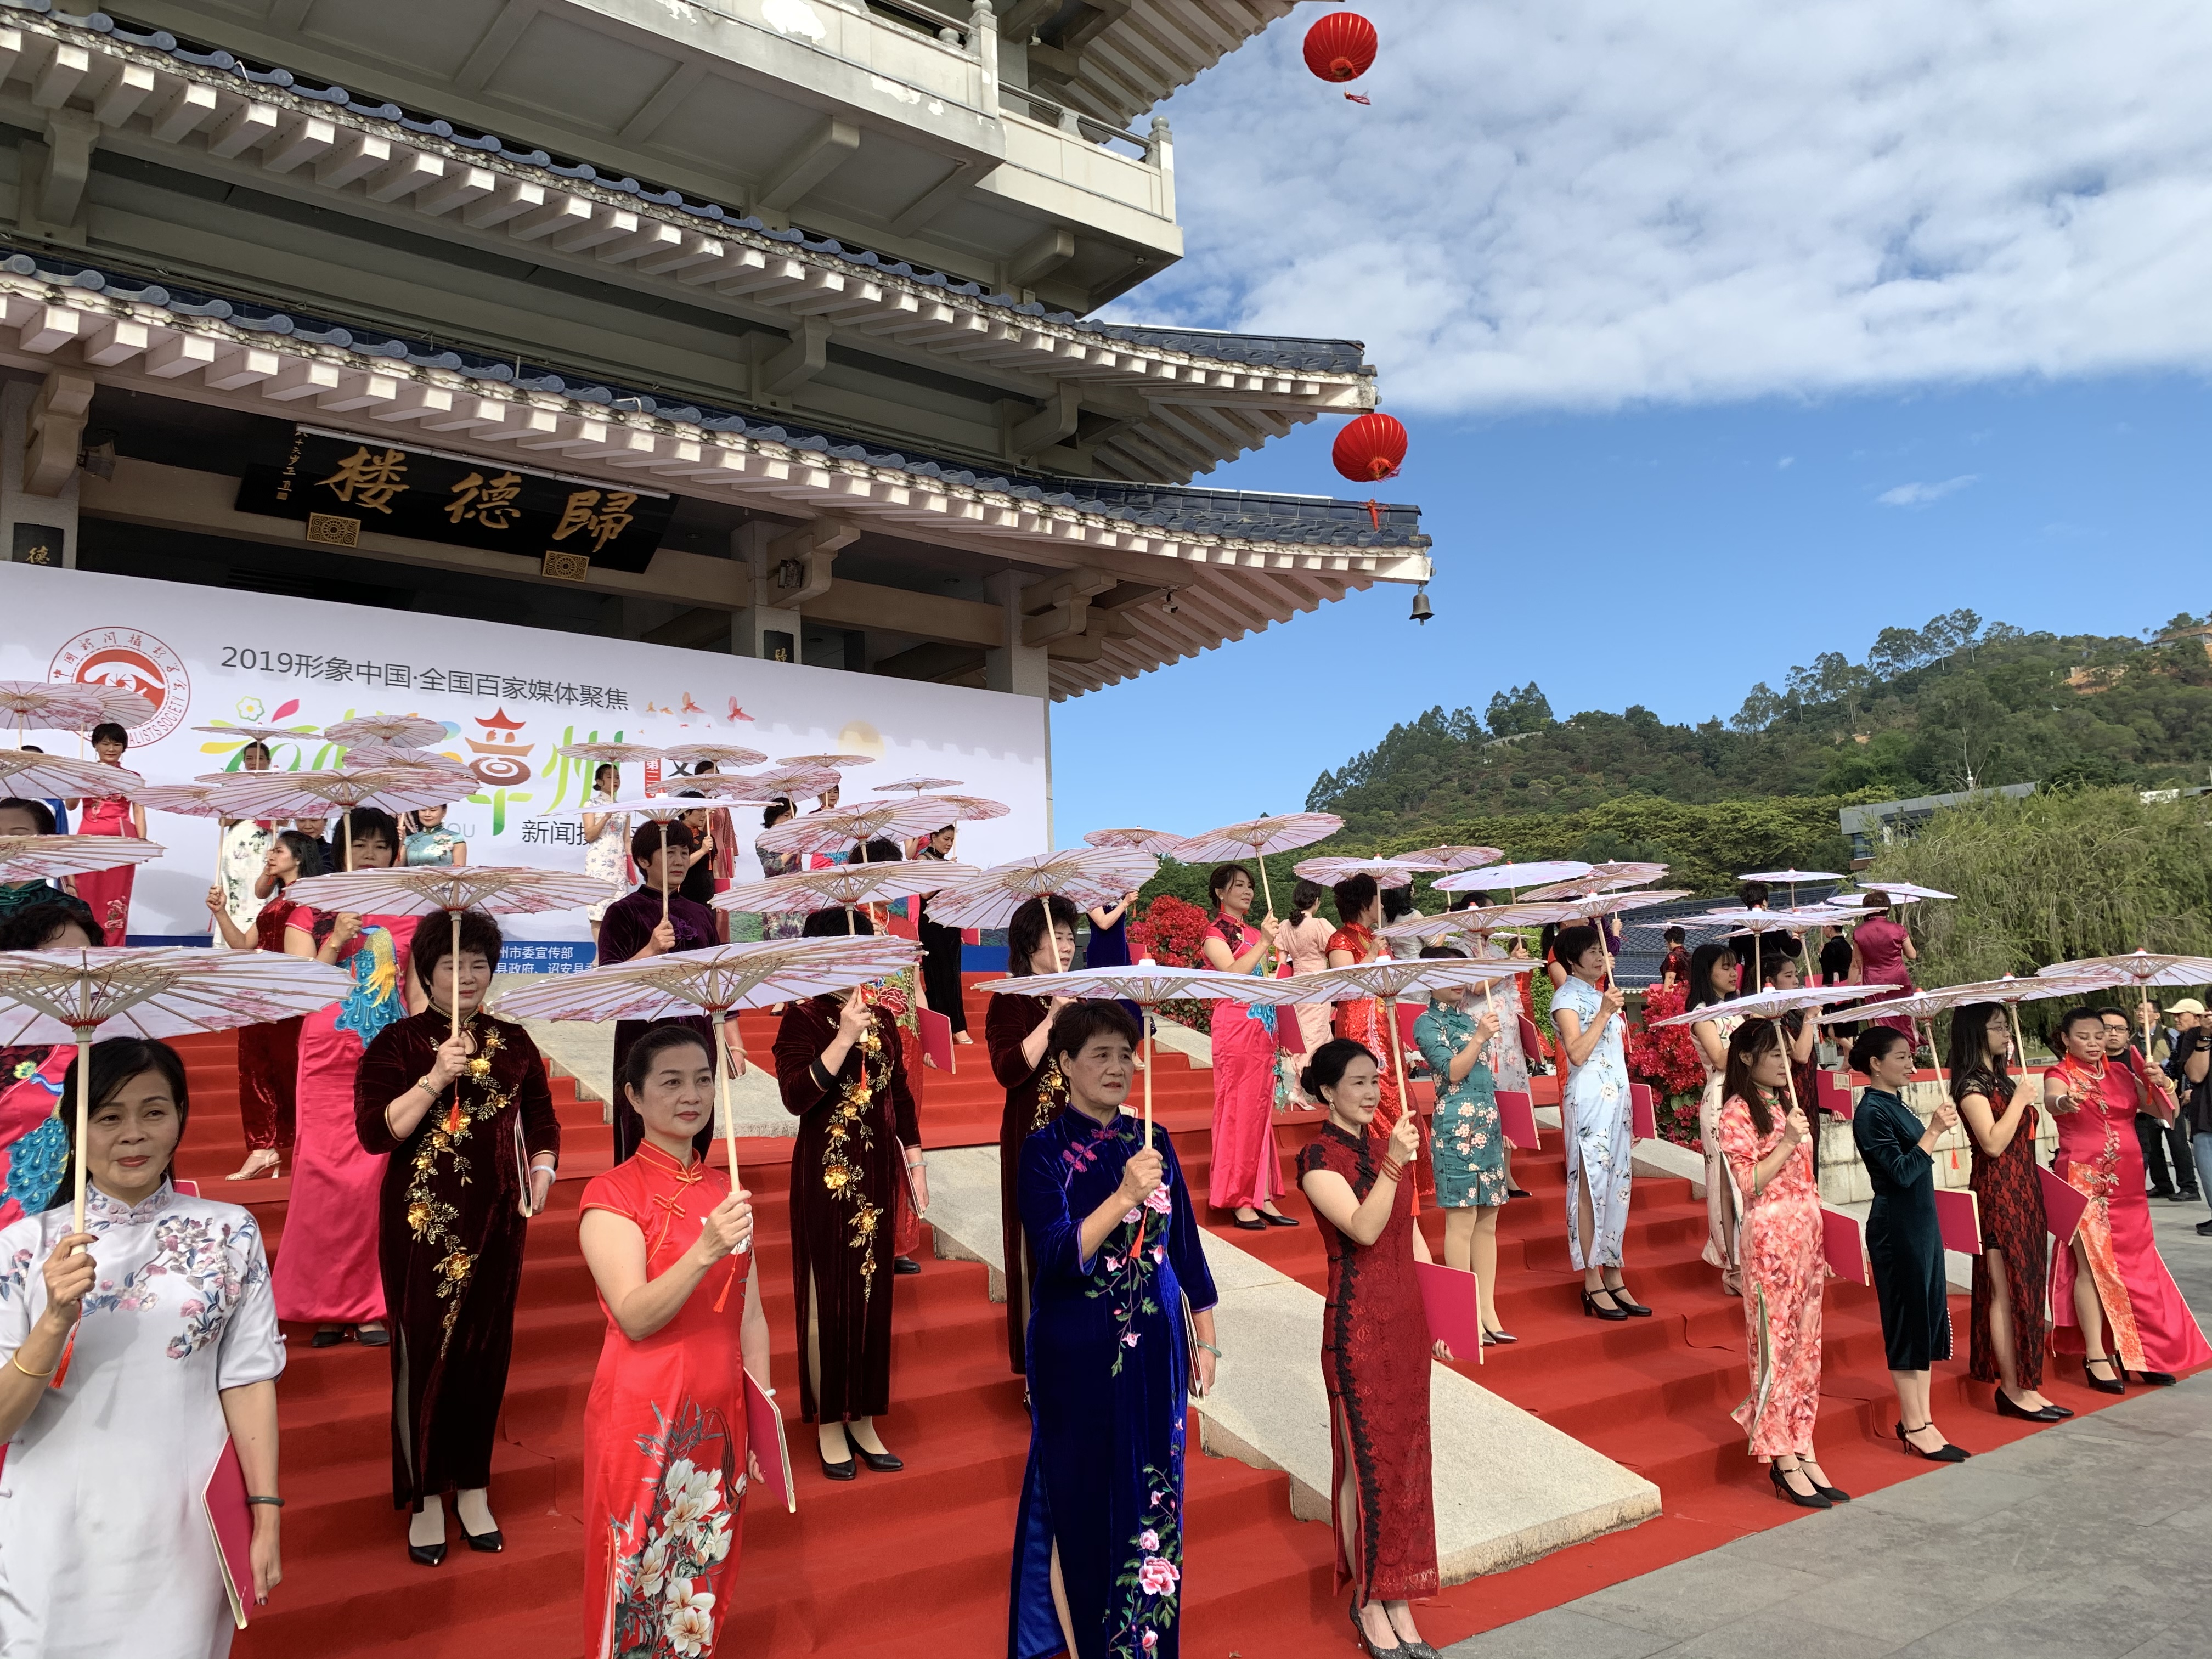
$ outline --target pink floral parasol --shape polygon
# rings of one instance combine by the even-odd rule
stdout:
[[[1409,859],[1325,857],[1302,861],[1293,866],[1293,874],[1328,887],[1364,873],[1374,878],[1379,889],[1408,886],[1418,875],[1431,872],[1438,867],[1414,862]]]
[[[761,763],[768,758],[763,752],[741,745],[724,743],[698,742],[669,746],[662,751],[666,760],[679,765],[694,766],[702,762],[710,762],[718,766],[749,767]]]
[[[106,835],[0,836],[0,883],[14,884],[36,880],[77,876],[160,859],[167,848],[148,840]]]
[[[929,893],[981,873],[977,869],[955,862],[930,860],[845,864],[804,871],[730,888],[713,897],[712,907],[722,910],[769,914],[806,913]]]
[[[1158,858],[1180,859],[1180,850],[1185,845],[1182,838],[1170,832],[1136,827],[1097,829],[1086,833],[1083,840],[1093,847],[1130,848],[1149,854]]]
[[[876,763],[875,757],[841,751],[821,754],[783,757],[775,763],[779,766],[802,767],[816,769],[830,769],[837,770]]]
[[[1131,848],[1078,848],[1024,857],[994,866],[965,882],[944,884],[929,907],[931,918],[943,927],[994,928],[1009,925],[1015,912],[1029,899],[1048,894],[1065,897],[1081,908],[1110,902],[1142,887],[1158,871],[1158,860]]]
[[[1181,862],[1216,862],[1255,856],[1260,863],[1262,890],[1267,912],[1273,913],[1271,885],[1266,860],[1270,854],[1294,850],[1325,838],[1343,828],[1343,820],[1336,815],[1319,811],[1266,817],[1225,826],[1187,839],[1174,856]]]
[[[899,800],[872,800],[787,818],[759,832],[754,845],[769,852],[832,854],[877,838],[897,839],[926,833],[944,827],[942,807],[924,797]]]
[[[345,970],[308,959],[266,951],[216,952],[185,947],[82,947],[0,953],[0,1046],[74,1042],[78,1048],[76,1146],[86,1146],[90,1045],[100,1032],[155,1039],[276,1021],[314,1012],[342,997],[351,981]],[[84,1231],[86,1160],[77,1158],[73,1231]]]
[[[1470,869],[1442,878],[1433,884],[1440,891],[1488,891],[1534,887],[1589,875],[1595,866],[1580,861],[1562,860],[1498,865]]]
[[[903,789],[920,793],[960,787],[961,780],[917,775],[895,781],[876,785],[879,790]]]
[[[1456,872],[1480,866],[1496,863],[1506,856],[1502,849],[1480,846],[1445,844],[1415,850],[1395,855],[1402,861],[1451,872]]]
[[[15,726],[20,732],[24,730],[76,731],[109,720],[134,729],[154,718],[153,704],[137,694],[113,687],[70,681],[0,681],[0,722]]]
[[[990,820],[1006,817],[1011,810],[1005,803],[975,796],[927,793],[911,797],[916,801],[930,803],[946,810],[939,827],[959,823]]]
[[[842,779],[834,769],[819,766],[781,763],[763,771],[734,775],[725,781],[743,784],[767,799],[788,798],[795,801],[818,797],[841,787]]]
[[[348,744],[370,743],[395,747],[419,748],[444,739],[448,734],[443,722],[423,716],[380,714],[350,719],[325,727],[322,734],[327,741]]]

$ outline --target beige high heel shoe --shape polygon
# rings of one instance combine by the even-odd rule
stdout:
[[[272,1147],[252,1151],[240,1169],[225,1177],[225,1181],[239,1181],[259,1178],[276,1178],[281,1174],[281,1152]]]

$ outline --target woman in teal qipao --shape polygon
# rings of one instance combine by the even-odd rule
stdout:
[[[1136,1031],[1115,1004],[1085,1000],[1064,1008],[1053,1022],[1049,1047],[1070,1091],[1066,1110],[1023,1142],[1018,1198],[1035,1268],[1027,1356],[1033,1432],[1013,1549],[1008,1659],[1044,1659],[1065,1650],[1078,1659],[1176,1659],[1182,1603],[1183,1455],[1187,1391],[1203,1394],[1213,1379],[1213,1290],[1190,1194],[1165,1132],[1155,1128],[1147,1148],[1142,1120],[1120,1110],[1133,1080]]]
[[[1502,1331],[1495,1305],[1498,1217],[1510,1192],[1506,1148],[1497,1099],[1498,1079],[1493,1067],[1501,1016],[1494,1007],[1486,1007],[1481,994],[1452,991],[1434,997],[1413,1024],[1413,1039],[1436,1082],[1437,1097],[1432,1127],[1437,1206],[1444,1212],[1443,1263],[1476,1274],[1484,1345],[1516,1340]],[[1423,957],[1463,958],[1465,952],[1449,946],[1429,946],[1421,951]]]

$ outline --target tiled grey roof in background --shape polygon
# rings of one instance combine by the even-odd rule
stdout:
[[[948,458],[878,449],[850,436],[784,421],[769,422],[731,410],[657,397],[646,391],[605,384],[530,361],[392,335],[382,328],[294,315],[260,303],[172,285],[40,252],[14,251],[0,244],[0,270],[109,295],[184,317],[214,319],[237,328],[398,361],[492,383],[747,436],[950,483],[1183,533],[1360,549],[1425,545],[1417,507],[1379,507],[1372,516],[1367,503],[982,470]]]
[[[1037,319],[1082,332],[1237,362],[1310,372],[1370,373],[1359,342],[1291,339],[1103,324],[986,290],[982,284],[799,230],[773,229],[759,220],[625,175],[604,173],[589,163],[556,157],[540,149],[515,147],[499,136],[408,110],[393,102],[359,99],[348,88],[277,67],[256,66],[222,49],[191,46],[167,30],[141,31],[100,12],[80,16],[58,9],[50,0],[0,0],[0,9],[36,14],[66,27],[87,29],[199,69],[233,76],[249,85],[279,88],[303,99],[330,104],[359,118],[391,124],[408,133],[430,137],[572,183],[581,182],[716,225],[732,228],[958,296],[1012,315]]]

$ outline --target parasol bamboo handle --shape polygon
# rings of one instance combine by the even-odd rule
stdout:
[[[1260,851],[1258,860],[1261,870],[1263,900],[1263,915],[1273,914],[1267,860],[1264,851]]]
[[[1153,1115],[1152,1045],[1153,1011],[1150,1004],[1139,1005],[1144,1025],[1143,1032],[1145,1069],[1144,1099],[1144,1145],[1148,1150],[1152,1144]]]
[[[2027,1066],[2026,1048],[2018,1011],[2019,1006],[2016,1001],[2008,1005],[2015,1049],[2015,1064],[2024,1072]]]
[[[352,869],[351,859],[350,805],[343,805],[341,814],[342,865],[344,872],[350,872]]]
[[[457,909],[448,913],[451,924],[450,953],[448,957],[449,976],[449,1000],[451,1006],[451,1036],[458,1038],[459,1032],[459,996],[460,912]]]
[[[667,864],[668,842],[666,835],[667,817],[664,815],[658,817],[660,848],[660,873],[661,921],[666,924],[669,915],[669,871]]]
[[[1401,1117],[1413,1111],[1404,1073],[1402,1045],[1400,1040],[1395,1018],[1396,1000],[1394,996],[1383,999],[1384,1024],[1384,1038],[1389,1045],[1396,1080]]]
[[[709,1010],[712,1034],[710,1042],[714,1064],[717,1106],[727,1158],[731,1191],[736,1192],[740,1185],[733,1117],[731,1111],[727,1092],[728,1081],[723,1024],[727,1010]]]
[[[76,1029],[76,1085],[75,1107],[76,1132],[73,1150],[73,1231],[81,1234],[86,1230],[89,1052],[94,1027],[81,1026]]]

